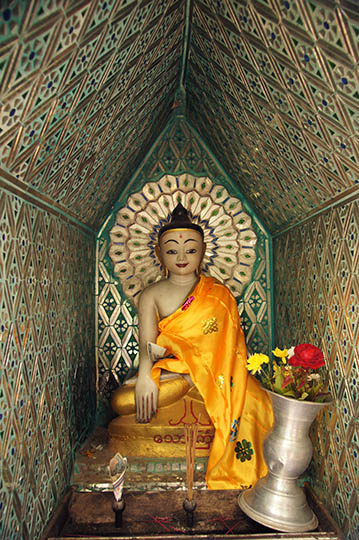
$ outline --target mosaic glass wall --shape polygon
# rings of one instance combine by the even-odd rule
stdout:
[[[13,185],[71,218],[98,230],[114,204],[114,211],[125,205],[128,195],[140,190],[149,179],[157,180],[165,173],[189,172],[206,175],[236,195],[239,189],[251,203],[257,217],[275,234],[358,193],[359,177],[359,25],[357,0],[198,0],[194,2],[145,0],[32,0],[2,0],[0,10],[0,182],[13,192]],[[317,335],[327,338],[337,352],[330,365],[333,386],[344,378],[346,383],[336,390],[346,404],[355,393],[348,372],[354,364],[347,349],[350,339],[356,348],[359,335],[350,329],[351,316],[346,310],[347,295],[359,295],[352,277],[352,292],[344,294],[343,283],[350,272],[357,278],[358,256],[337,234],[343,217],[330,218],[329,236],[337,241],[329,253],[325,216],[339,216],[340,207],[315,219],[312,232],[309,225],[276,239],[276,243],[293,261],[303,243],[308,248],[320,234],[328,253],[325,265],[311,249],[300,267],[302,283],[295,274],[279,283],[289,269],[276,266],[279,295],[295,298],[285,312],[277,312],[278,338],[285,330],[281,322],[289,313],[302,337],[312,326]],[[28,231],[37,222],[36,215],[42,215],[44,226],[33,230],[48,241],[46,223],[60,228],[59,245],[71,230],[69,242],[83,246],[81,259],[74,252],[65,269],[60,263],[51,288],[60,295],[48,305],[49,281],[31,293],[31,286],[11,289],[24,272],[53,272],[49,262],[43,267],[37,260],[49,261],[48,251],[32,245],[27,256],[26,245],[9,243],[16,264],[8,257],[3,265],[1,311],[6,313],[1,345],[5,353],[20,340],[33,340],[37,355],[42,347],[54,347],[64,317],[80,330],[71,350],[83,350],[84,363],[90,353],[80,342],[92,338],[91,325],[85,328],[83,310],[91,310],[83,297],[70,317],[63,280],[68,279],[67,290],[74,291],[73,278],[67,269],[80,270],[86,283],[89,278],[89,240],[75,228],[11,196],[5,207],[5,224],[15,239],[21,236],[16,224],[26,210]],[[98,244],[96,290],[99,305],[98,316],[99,341],[97,350],[100,392],[105,395],[131,365],[137,348],[136,315],[117,290],[107,258],[106,237],[100,235]],[[355,462],[357,450],[347,462],[348,452],[336,453],[349,439],[357,445],[357,406],[353,400],[342,414],[349,415],[349,429],[334,415],[321,439],[326,455],[315,475],[319,478],[321,469],[335,471],[330,486],[337,518],[355,539],[358,520],[352,481],[342,479],[341,469],[354,471],[355,485],[359,485]],[[11,492],[12,510],[6,505],[6,525],[11,522],[20,530],[38,531],[40,526],[24,523],[18,500],[40,501],[34,480],[29,490]],[[180,129],[174,123],[147,159],[138,167],[166,124],[176,103],[180,82],[187,93],[183,114],[203,139],[199,139],[184,121]],[[14,404],[23,390],[31,402],[37,398],[29,394],[41,368],[34,364],[36,372],[0,383],[8,389],[0,398]],[[50,320],[42,333],[12,322],[23,309],[37,317],[44,298],[46,308],[60,321],[53,329]],[[252,320],[244,315],[244,324],[259,324],[261,339],[270,343],[270,310],[260,310]],[[256,231],[267,265],[270,239],[256,221]],[[17,415],[11,412],[5,441],[21,432]],[[58,496],[48,465],[39,484]],[[267,266],[255,276],[267,295],[270,281]],[[317,294],[322,294],[328,308],[318,309],[309,320]],[[35,522],[49,512],[38,503],[41,511],[33,513]],[[22,471],[22,462],[15,453],[16,471]],[[9,470],[3,474],[7,485],[12,485]],[[66,339],[70,340],[75,327],[70,325]],[[311,284],[305,270],[314,270]],[[213,156],[217,157],[228,175],[223,172]],[[34,414],[32,405],[24,420]]]
[[[225,186],[229,193],[242,200],[241,196],[212,156],[205,148],[199,137],[194,134],[186,121],[179,117],[175,117],[136,174],[129,183],[129,188],[118,201],[98,237],[97,290],[98,335],[97,348],[99,387],[99,393],[104,409],[108,408],[107,402],[111,392],[132,369],[138,350],[138,332],[136,311],[121,292],[118,278],[114,277],[112,260],[108,256],[110,241],[110,232],[115,222],[117,210],[126,207],[127,196],[132,192],[137,192],[149,181],[158,181],[167,169],[173,174],[191,170],[195,176],[209,175],[213,183]],[[258,237],[256,247],[257,259],[255,263],[252,280],[239,299],[239,308],[249,350],[269,352],[272,345],[271,295],[270,288],[270,237],[244,200],[243,207],[246,213],[251,215],[253,229]],[[174,185],[173,192],[179,188]]]
[[[357,0],[220,0],[196,0],[193,5],[191,44],[187,72],[187,81],[189,112],[188,118],[215,154],[221,157],[221,163],[230,177],[240,179],[242,189],[263,221],[274,234],[336,200],[357,192],[359,180],[359,9]]]
[[[234,181],[238,182],[263,222],[274,233],[329,204],[332,200],[349,195],[357,187],[359,168],[359,29],[357,0],[197,0],[193,2],[156,0],[31,0],[2,0],[0,11],[0,168],[14,184],[20,182],[97,230],[113,204],[166,124],[180,84],[187,92],[188,118]]]
[[[359,312],[359,202],[355,201],[335,208],[275,239],[274,244],[274,260],[276,343],[280,346],[309,342],[322,348],[330,377],[330,389],[335,401],[334,406],[325,410],[314,430],[314,461],[312,471],[312,481],[317,492],[350,539],[355,540],[359,537],[359,513],[358,496],[359,474]]]
[[[2,0],[0,4],[0,169],[10,175],[13,183],[21,182],[50,199],[69,214],[97,229],[108,212],[113,201],[148,149],[167,121],[178,85],[183,43],[184,13],[184,1],[99,0]]]
[[[95,399],[93,276],[94,239],[68,223],[58,215],[49,214],[18,197],[3,190],[0,194],[0,381],[0,459],[2,475],[0,482],[0,538],[15,540],[36,540],[70,482],[75,447],[88,432],[94,417]]]

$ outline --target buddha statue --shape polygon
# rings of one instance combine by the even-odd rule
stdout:
[[[246,488],[268,472],[262,453],[262,440],[273,420],[270,400],[254,377],[248,374],[246,367],[247,353],[236,302],[231,292],[214,278],[201,275],[200,266],[205,251],[204,234],[200,226],[191,222],[184,207],[179,203],[171,215],[171,221],[160,229],[156,253],[164,270],[164,278],[144,289],[140,295],[138,307],[139,323],[139,364],[138,375],[114,392],[111,403],[114,411],[120,415],[109,424],[110,446],[125,455],[168,457],[185,456],[183,423],[199,422],[196,456],[209,455],[206,478],[210,489]]]

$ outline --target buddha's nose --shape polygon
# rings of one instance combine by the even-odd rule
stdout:
[[[185,250],[179,250],[178,255],[178,261],[180,261],[181,262],[186,260],[186,255]]]

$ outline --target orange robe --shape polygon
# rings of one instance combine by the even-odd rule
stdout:
[[[152,376],[158,386],[161,369],[178,373],[189,373],[194,383],[204,399],[206,409],[215,428],[215,434],[210,453],[207,470],[206,480],[209,489],[246,489],[267,473],[267,469],[262,452],[262,439],[273,423],[272,409],[269,397],[261,388],[257,380],[248,373],[246,366],[247,355],[244,335],[241,327],[236,301],[228,289],[211,277],[201,276],[200,281],[181,307],[172,314],[159,322],[159,333],[156,344],[166,348],[168,354],[176,357],[161,359],[155,363],[152,369]]]

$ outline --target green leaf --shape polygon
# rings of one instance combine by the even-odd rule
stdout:
[[[297,397],[294,391],[290,389],[288,390],[282,391],[282,395],[286,396],[287,397],[292,397],[296,398]]]
[[[275,373],[274,377],[274,381],[273,388],[274,392],[281,393],[282,391],[282,387],[283,381],[284,379],[282,374],[277,370]]]

